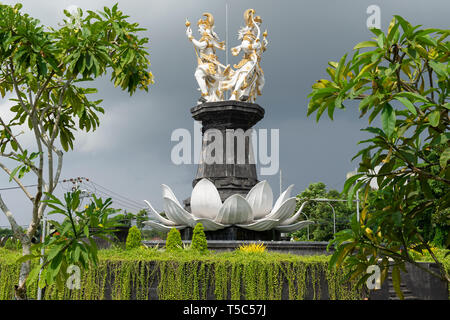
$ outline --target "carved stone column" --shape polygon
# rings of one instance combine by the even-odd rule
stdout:
[[[202,153],[196,176],[193,182],[193,188],[200,179],[207,178],[215,184],[223,201],[233,194],[240,194],[245,196],[252,187],[258,182],[251,140],[251,128],[264,117],[264,109],[256,104],[237,101],[223,101],[219,102],[211,102],[201,104],[191,109],[192,117],[196,120],[202,122]],[[220,143],[217,138],[221,139],[223,148],[212,153],[208,148]],[[185,201],[186,208],[189,208],[189,199]]]

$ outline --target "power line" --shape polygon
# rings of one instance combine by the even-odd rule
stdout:
[[[114,191],[107,188],[97,183],[96,183],[89,179],[84,177],[79,177],[74,179],[65,180],[62,182],[71,182],[74,186],[71,188],[66,188],[66,190],[82,189],[92,194],[100,194],[112,199],[114,203],[116,203],[126,208],[134,210],[142,210],[143,206],[139,203]]]
[[[94,185],[103,189],[127,201],[128,202],[130,202],[136,204],[140,207],[141,205],[136,201],[121,195],[111,190],[92,181],[91,181]]]
[[[12,190],[17,189],[21,189],[21,187],[17,186],[15,187],[6,187],[0,188],[0,191]],[[34,184],[30,185],[25,185],[22,187],[27,188],[32,187],[36,187],[39,185],[37,184]],[[58,181],[57,184],[61,183],[63,181]]]
[[[90,191],[95,194],[96,193],[100,193],[110,198],[115,202],[122,205],[133,208],[134,209],[142,209],[142,206],[140,206],[135,202],[133,202],[121,199],[107,192],[100,190],[96,189],[92,190],[93,189],[87,189]]]

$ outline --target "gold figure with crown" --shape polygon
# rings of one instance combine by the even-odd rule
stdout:
[[[192,30],[190,26],[190,22],[186,19],[186,34],[188,38],[193,44],[197,58],[198,64],[194,75],[197,81],[201,95],[199,99],[199,103],[221,101],[224,99],[224,92],[220,90],[220,82],[224,81],[228,76],[230,68],[220,63],[216,54],[216,49],[225,50],[225,43],[220,41],[218,36],[214,30],[214,19],[212,14],[208,13],[203,14],[204,19],[198,20],[198,31],[201,37],[198,41],[192,36]]]
[[[262,54],[266,49],[268,44],[267,37],[267,30],[262,35],[264,40],[260,41],[261,32],[260,27],[262,20],[260,16],[255,16],[255,9],[247,9],[244,14],[244,20],[246,25],[239,30],[238,34],[238,38],[241,42],[241,44],[231,49],[232,56],[236,56],[243,52],[243,56],[238,64],[233,65],[234,69],[230,76],[230,79],[222,82],[221,85],[222,90],[231,90],[230,100],[235,100],[251,102],[255,102],[257,96],[261,95],[265,82],[264,73],[260,65]]]

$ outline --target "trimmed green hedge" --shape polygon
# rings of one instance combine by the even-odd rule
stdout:
[[[353,284],[342,285],[343,275],[342,271],[332,272],[328,269],[328,256],[300,256],[267,252],[261,253],[244,253],[236,251],[225,253],[212,253],[202,254],[193,250],[170,252],[153,249],[136,248],[132,250],[112,249],[99,251],[99,266],[90,270],[82,275],[80,290],[65,289],[59,292],[54,286],[45,289],[44,299],[146,299],[156,294],[159,299],[271,299],[279,300],[285,297],[292,299],[361,299],[361,292],[355,289]],[[0,300],[12,299],[12,288],[18,281],[19,267],[15,262],[21,253],[0,249]],[[33,285],[28,288],[29,298],[35,298],[37,286]]]

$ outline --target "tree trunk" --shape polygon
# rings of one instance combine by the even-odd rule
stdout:
[[[27,261],[22,263],[21,265],[19,277],[19,284],[15,286],[15,299],[18,300],[27,300],[26,280],[30,272],[31,268],[31,261],[29,260]],[[22,241],[22,255],[26,255],[31,254],[31,243],[30,239],[26,236],[24,238],[25,241]]]

